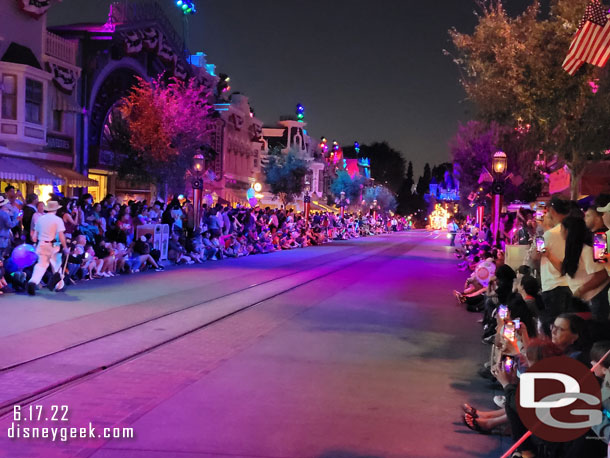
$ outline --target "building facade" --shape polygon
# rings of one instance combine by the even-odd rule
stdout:
[[[15,186],[24,194],[35,191],[42,200],[47,200],[50,192],[61,192],[68,196],[79,192],[79,188],[98,184],[74,170],[78,164],[76,152],[77,128],[83,113],[77,99],[77,86],[82,70],[77,64],[78,43],[63,38],[47,30],[46,14],[51,2],[21,0],[4,2],[0,19],[0,185],[2,192],[8,184]]]
[[[54,27],[53,32],[71,40],[78,41],[83,70],[79,86],[79,98],[84,114],[78,133],[78,168],[97,181],[99,185],[88,188],[96,200],[102,199],[107,193],[112,193],[122,200],[150,200],[156,197],[156,189],[149,183],[141,183],[120,179],[116,173],[117,157],[108,144],[108,132],[112,115],[121,100],[129,94],[131,88],[138,82],[138,78],[149,80],[161,74],[180,79],[191,77],[204,78],[214,85],[214,77],[207,72],[205,67],[195,67],[187,60],[182,37],[177,33],[156,1],[133,3],[112,3],[107,20],[97,24],[73,24]]]
[[[262,135],[263,125],[254,115],[247,97],[238,93],[233,93],[226,102],[216,104],[216,110],[218,114],[215,148],[217,156],[212,168],[215,179],[209,189],[214,200],[220,199],[233,205],[248,205],[248,189],[254,189],[256,183],[263,183],[261,160],[264,151],[265,145]]]
[[[267,157],[267,152],[273,148],[279,148],[282,154],[287,154],[292,151],[300,158],[306,161],[308,169],[308,173],[306,177],[306,189],[304,194],[296,198],[293,207],[302,212],[304,195],[307,191],[311,195],[312,202],[316,205],[324,204],[326,200],[325,195],[325,171],[326,163],[318,145],[307,133],[306,122],[297,120],[294,116],[283,116],[275,127],[263,127],[264,151],[263,162]],[[264,187],[263,197],[261,199],[261,205],[265,206],[276,207],[282,204]]]

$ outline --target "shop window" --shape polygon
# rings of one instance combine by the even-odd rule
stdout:
[[[63,130],[63,111],[57,110],[53,110],[52,115],[52,130],[56,132],[62,132]]]
[[[108,175],[96,174],[89,172],[88,177],[98,182],[98,186],[92,187],[88,187],[88,191],[93,197],[95,202],[99,202],[107,195],[108,191]]]
[[[2,77],[1,85],[2,93],[1,91],[2,105],[1,113],[3,119],[16,120],[17,118],[17,89],[16,76],[4,74]]]
[[[26,78],[26,113],[26,122],[38,124],[42,124],[42,114],[43,92],[43,86],[42,82]]]

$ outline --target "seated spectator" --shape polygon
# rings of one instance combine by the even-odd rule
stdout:
[[[526,275],[522,277],[520,282],[517,287],[517,291],[522,297],[533,316],[540,317],[544,307],[540,293],[540,286],[537,279],[529,275]]]
[[[136,273],[144,269],[149,265],[153,267],[157,271],[161,271],[165,269],[162,266],[158,264],[150,254],[151,248],[147,240],[146,236],[142,236],[134,242],[130,248],[131,256],[128,262],[133,273]]]
[[[176,264],[184,263],[189,264],[193,264],[194,262],[187,254],[186,250],[180,242],[180,238],[177,232],[172,232],[169,242],[168,249],[168,259]]]

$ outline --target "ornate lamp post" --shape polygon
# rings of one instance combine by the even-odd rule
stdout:
[[[507,169],[507,157],[505,153],[501,151],[497,151],[492,158],[492,172],[493,176],[492,191],[493,198],[492,207],[492,222],[493,244],[497,244],[501,210],[502,208],[502,199],[505,188],[504,176]]]
[[[376,223],[377,217],[378,202],[376,198],[373,202],[373,218]]]
[[[192,181],[194,208],[194,226],[196,230],[200,226],[202,199],[203,181],[202,175],[205,164],[205,159],[203,155],[198,154],[193,157],[193,171],[194,177]]]
[[[311,198],[309,194],[310,188],[310,183],[309,181],[305,181],[305,193],[303,203],[304,201],[304,212],[306,223],[307,224],[309,224],[309,216],[310,212]]]

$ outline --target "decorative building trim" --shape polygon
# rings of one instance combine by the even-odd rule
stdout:
[[[38,19],[44,15],[51,6],[51,0],[17,0],[21,9],[28,14],[34,18]]]
[[[167,39],[160,30],[154,27],[144,28],[122,32],[120,35],[123,41],[124,47],[126,54],[133,56],[138,54],[144,51],[155,54],[167,67],[172,72],[174,77],[183,80],[187,78],[188,74],[188,67],[174,50],[172,41]]]
[[[47,70],[53,75],[53,82],[58,89],[65,93],[70,95],[76,87],[79,76],[78,72],[63,65],[59,65],[48,60],[46,63]]]

